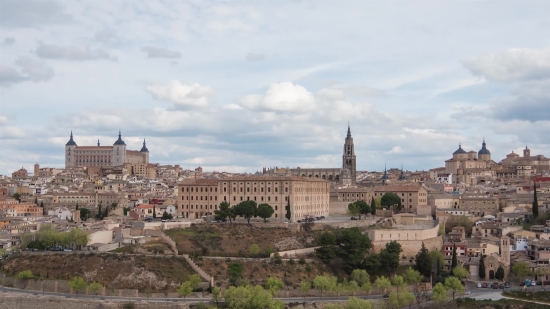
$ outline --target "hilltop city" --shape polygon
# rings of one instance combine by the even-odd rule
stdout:
[[[350,126],[344,134],[341,162],[334,162],[334,168],[260,167],[258,172],[250,174],[207,171],[200,167],[187,169],[179,165],[163,165],[151,162],[146,140],[140,150],[128,150],[120,131],[112,144],[81,145],[72,131],[64,148],[65,167],[43,167],[38,161],[30,171],[23,167],[9,175],[0,175],[0,253],[2,257],[3,285],[59,293],[76,293],[141,297],[183,297],[215,299],[221,290],[231,290],[230,286],[263,285],[281,298],[324,295],[369,295],[371,289],[380,291],[378,302],[390,297],[403,306],[396,277],[402,276],[403,286],[413,286],[409,304],[430,300],[425,291],[431,290],[432,302],[445,297],[438,290],[464,293],[464,288],[455,287],[449,278],[459,278],[467,290],[487,287],[506,288],[515,284],[546,284],[550,277],[550,159],[541,154],[532,154],[527,145],[521,154],[511,152],[504,158],[492,158],[489,143],[482,139],[478,150],[463,149],[461,145],[439,166],[414,172],[398,168],[360,172],[356,167],[363,155],[356,152]],[[34,286],[23,279],[52,279],[55,285],[46,281]],[[337,246],[347,241],[358,251],[346,251],[346,246]],[[43,253],[51,253],[34,260],[34,254]],[[329,280],[325,288],[321,279]],[[397,285],[397,293],[389,291]]]

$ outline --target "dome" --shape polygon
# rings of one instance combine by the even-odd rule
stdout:
[[[459,143],[459,148],[452,154],[466,154],[467,152],[461,148],[461,146]]]
[[[149,152],[146,146],[146,143],[144,138],[143,146],[140,151],[141,152]]]
[[[126,145],[124,141],[121,138],[121,134],[119,130],[118,140],[113,144],[116,145]]]
[[[73,139],[73,135],[71,130],[70,140],[67,142],[66,146],[77,146],[76,142]]]
[[[489,155],[491,154],[489,150],[486,148],[486,144],[484,140],[482,144],[482,148],[478,153],[478,155]]]

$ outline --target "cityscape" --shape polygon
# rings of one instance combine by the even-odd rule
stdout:
[[[505,308],[550,308],[550,166],[550,18],[549,0],[498,3],[494,2],[320,2],[126,1],[117,2],[6,0],[0,4],[0,308],[181,308],[276,309]]]

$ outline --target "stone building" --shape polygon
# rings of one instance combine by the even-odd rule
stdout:
[[[178,185],[178,211],[184,218],[198,218],[208,215],[213,215],[214,211],[218,209],[221,202],[226,201],[232,206],[246,200],[252,200],[259,204],[266,203],[272,206],[275,212],[270,220],[276,222],[284,222],[286,213],[285,208],[289,204],[291,208],[291,217],[290,222],[294,222],[307,216],[329,216],[329,206],[330,183],[324,180],[316,178],[292,177],[287,176],[273,177],[238,176],[224,179],[186,179]]]
[[[136,164],[141,163],[149,163],[149,152],[146,146],[145,139],[141,151],[133,150],[127,150],[125,142],[121,139],[121,133],[119,132],[118,138],[112,146],[101,146],[99,140],[98,141],[97,146],[78,146],[74,140],[72,132],[71,133],[70,138],[65,147],[65,168],[74,167],[111,167],[120,166],[126,163]]]
[[[357,180],[356,159],[354,148],[354,144],[349,124],[344,144],[342,158],[342,168],[302,168],[298,167],[294,169],[264,168],[263,169],[262,175],[273,176],[292,176],[324,179],[330,182],[337,183],[344,185],[355,185]]]
[[[428,192],[423,185],[419,184],[398,184],[396,185],[390,185],[380,186],[373,188],[372,193],[375,199],[377,198],[381,198],[385,193],[390,192],[397,194],[397,196],[401,198],[402,207],[402,212],[415,213],[419,207],[428,207]],[[370,196],[369,199],[370,202]]]

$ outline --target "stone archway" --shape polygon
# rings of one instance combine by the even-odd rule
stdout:
[[[489,279],[495,279],[495,274],[494,270],[490,270],[489,273]]]

